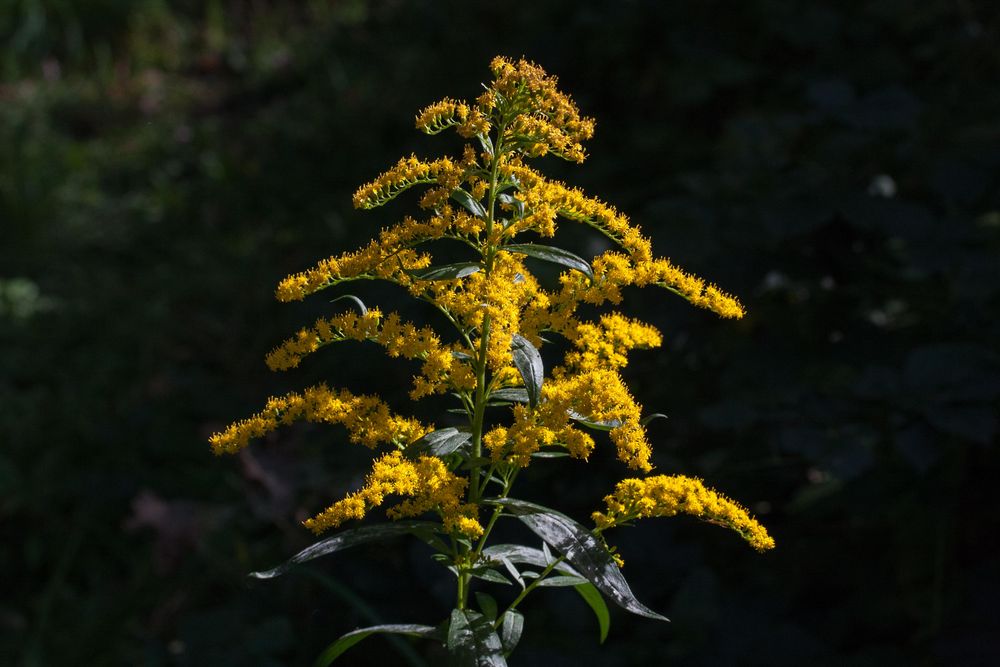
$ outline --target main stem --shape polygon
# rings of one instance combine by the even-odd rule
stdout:
[[[481,331],[478,354],[476,361],[476,384],[472,430],[469,500],[470,504],[477,504],[481,498],[484,485],[480,483],[483,426],[487,399],[486,382],[488,347],[491,323],[488,311],[484,315]],[[498,129],[496,142],[491,156],[487,211],[484,247],[482,251],[485,276],[487,282],[492,271],[496,250],[492,241],[492,231],[494,222],[498,180],[499,158],[501,151],[504,128],[501,124]],[[471,575],[464,568],[459,575],[458,588],[458,609],[466,609]],[[462,557],[468,557],[472,551],[474,558],[478,556],[490,530],[486,530],[474,552],[471,547],[465,548]],[[495,523],[497,512],[495,512],[489,524],[490,529]],[[471,567],[475,564],[471,561],[466,563],[466,567]]]

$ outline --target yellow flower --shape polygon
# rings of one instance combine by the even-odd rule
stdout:
[[[235,453],[247,446],[250,440],[261,437],[279,427],[299,421],[339,424],[347,429],[350,441],[372,448],[383,443],[407,444],[421,437],[433,428],[421,425],[418,421],[393,414],[383,402],[373,396],[357,396],[344,389],[335,393],[323,384],[306,389],[302,394],[292,392],[279,398],[270,398],[263,411],[244,420],[232,424],[225,431],[212,435],[210,441],[214,454]]]
[[[371,182],[364,185],[356,191],[353,199],[355,207],[361,209],[368,209],[383,205],[414,185],[432,183],[438,184],[452,190],[461,182],[464,170],[461,164],[446,157],[428,162],[423,161],[412,155],[410,157],[400,159],[396,165]]]
[[[680,475],[662,475],[641,479],[626,479],[618,483],[613,494],[605,498],[608,513],[594,512],[593,519],[601,530],[638,518],[669,517],[682,513],[690,514],[702,520],[735,530],[754,548],[761,551],[773,548],[776,544],[762,525],[749,515],[742,506],[712,489],[705,487],[701,480]]]
[[[566,366],[581,371],[595,370],[600,368],[613,369],[624,367],[628,361],[626,354],[635,348],[646,349],[658,347],[662,344],[662,337],[656,328],[637,320],[630,320],[615,312],[601,317],[599,323],[581,323],[562,331],[578,350],[568,352],[565,358]]]
[[[640,424],[641,406],[637,404],[617,372],[607,369],[593,369],[575,374],[567,373],[564,369],[556,368],[552,379],[543,385],[542,390],[544,401],[538,408],[539,418],[545,420],[554,429],[556,424],[566,424],[570,414],[576,414],[594,421],[618,424],[610,431],[610,438],[617,448],[618,458],[631,468],[647,472],[653,468],[650,462],[652,449],[647,440],[644,427]]]
[[[417,516],[433,510],[440,512],[446,529],[474,539],[482,534],[483,530],[477,519],[477,507],[460,503],[468,481],[450,472],[439,458],[431,456],[420,456],[415,462],[405,458],[399,450],[382,456],[375,461],[363,487],[304,522],[305,526],[317,534],[336,527],[349,520],[361,520],[369,510],[385,504],[387,496],[398,495],[408,498],[387,509],[387,515],[394,519]]]

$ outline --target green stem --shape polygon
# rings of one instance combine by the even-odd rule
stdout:
[[[486,382],[488,344],[490,332],[490,318],[488,313],[483,318],[478,355],[476,362],[476,387],[472,426],[471,458],[469,489],[469,503],[474,504],[479,502],[482,492],[480,481],[480,459],[482,455],[482,441],[486,402],[488,397]],[[497,134],[497,138],[491,158],[485,238],[481,249],[484,259],[484,271],[487,281],[492,270],[495,251],[492,240],[492,232],[494,220],[499,166],[499,157],[501,153],[504,127],[500,124]],[[459,589],[460,609],[464,609],[467,601],[471,575],[463,569],[459,576]],[[472,568],[474,561],[464,562],[464,568]],[[463,556],[470,556],[468,550]],[[480,550],[476,550],[477,557]]]
[[[503,613],[498,615],[497,619],[494,623],[494,629],[498,628],[502,622],[503,616],[517,607],[529,593],[533,591],[552,571],[556,567],[565,560],[565,556],[560,556],[547,566],[532,583],[525,587],[522,591],[512,602]]]

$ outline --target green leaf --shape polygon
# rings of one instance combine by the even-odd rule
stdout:
[[[506,193],[503,193],[498,196],[498,200],[503,204],[508,205],[513,207],[516,213],[518,219],[523,219],[525,209],[524,202]]]
[[[368,310],[364,303],[359,297],[352,295],[343,295],[338,297],[331,300],[330,302],[333,303],[340,300],[347,299],[351,300],[357,304],[362,314],[363,315],[367,314]]]
[[[603,644],[607,637],[610,625],[610,615],[606,604],[600,592],[590,583],[575,586],[575,589],[591,608],[598,620],[600,631],[600,643]]]
[[[515,610],[509,610],[503,615],[501,624],[500,633],[501,642],[503,650],[505,656],[509,656],[517,645],[522,635],[524,623],[524,618],[522,614]]]
[[[499,572],[494,569],[487,567],[477,567],[468,571],[473,577],[494,583],[506,585],[513,585],[511,581],[505,577]]]
[[[417,280],[448,280],[462,278],[477,272],[482,268],[480,264],[476,262],[462,262],[415,270],[406,270],[406,273]]]
[[[464,447],[471,439],[471,433],[467,430],[451,427],[430,432],[407,446],[405,450],[406,457],[413,458],[420,455],[431,455],[439,457],[443,457]]]
[[[513,388],[506,388],[495,390],[489,394],[489,400],[505,401],[521,403],[525,403],[529,402],[529,398],[526,388],[515,387]]]
[[[551,554],[547,554],[542,550],[517,544],[500,544],[485,548],[481,554],[485,558],[499,562],[505,559],[512,563],[529,564],[543,569],[549,565],[553,559]],[[569,563],[563,562],[556,566],[555,570],[570,576],[581,576]]]
[[[566,576],[560,576],[548,577],[540,581],[537,585],[540,587],[562,587],[575,586],[587,583],[589,582],[585,578],[565,575]]]
[[[508,571],[514,580],[524,589],[526,585],[521,573],[516,567],[511,560],[505,557],[500,557],[500,561]]]
[[[531,407],[537,406],[543,381],[544,373],[543,361],[539,352],[528,340],[519,334],[515,334],[512,339],[511,347],[514,362],[522,377]]]
[[[488,594],[483,592],[476,592],[475,594],[479,607],[486,617],[492,621],[496,619],[497,617],[498,608],[496,600]]]
[[[451,198],[463,206],[477,218],[484,219],[487,217],[486,212],[480,202],[473,198],[471,194],[461,188],[457,188],[451,192]]]
[[[492,463],[492,459],[488,457],[470,457],[463,463],[461,470],[468,470],[475,466],[479,466],[480,467],[488,465]]]
[[[479,133],[476,137],[483,149],[491,156],[494,154],[494,149],[492,141],[488,134],[486,135]]]
[[[670,418],[665,414],[661,413],[655,413],[648,415],[640,420],[640,425],[645,426],[654,420],[658,418],[666,419]]]
[[[584,426],[594,430],[609,431],[622,426],[621,420],[594,420],[570,409],[568,412],[569,417]]]
[[[571,455],[567,452],[561,451],[539,451],[531,454],[532,457],[545,459],[546,458],[561,458],[568,457]]]
[[[259,579],[268,579],[284,574],[295,565],[360,544],[381,540],[405,534],[416,534],[430,532],[440,532],[440,525],[432,522],[416,521],[400,522],[365,526],[345,531],[322,540],[301,551],[283,564],[269,570],[253,572],[248,576]]]
[[[561,248],[537,244],[513,244],[511,245],[503,246],[503,250],[521,254],[552,263],[558,264],[579,271],[593,281],[593,269],[587,261],[575,254]]]
[[[503,647],[500,638],[494,630],[491,622],[483,615],[473,611],[453,609],[447,637],[447,648],[457,656],[460,667],[507,667],[503,653]]]
[[[376,633],[389,634],[400,634],[413,637],[436,638],[441,639],[440,629],[432,626],[408,624],[392,624],[390,625],[382,625],[359,629],[348,633],[340,637],[323,651],[314,663],[314,667],[324,667],[330,664],[354,645],[371,635]]]
[[[569,517],[556,511],[530,502],[509,498],[500,498],[484,502],[502,505],[506,508],[548,544],[562,553],[575,568],[600,591],[625,609],[635,614],[667,622],[667,618],[651,610],[636,599],[623,575],[606,547],[584,527]]]

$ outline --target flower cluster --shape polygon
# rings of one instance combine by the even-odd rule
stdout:
[[[266,362],[272,370],[285,370],[297,367],[305,356],[328,344],[348,340],[373,342],[384,347],[389,356],[423,360],[422,374],[414,378],[414,388],[410,396],[415,399],[452,389],[467,390],[474,388],[475,378],[472,369],[458,358],[454,347],[444,345],[431,327],[417,327],[411,323],[402,321],[398,313],[390,313],[386,318],[376,307],[360,315],[349,312],[329,318],[319,318],[312,327],[303,328],[293,337],[285,341],[267,355]]]
[[[338,526],[348,520],[360,520],[373,508],[383,505],[389,495],[407,496],[407,499],[388,509],[387,514],[396,519],[421,515],[434,509],[440,511],[447,528],[473,539],[482,534],[483,530],[477,519],[475,506],[461,504],[461,499],[468,481],[447,469],[441,459],[431,456],[420,456],[415,462],[404,458],[400,451],[394,451],[383,456],[375,461],[364,486],[305,522],[305,526],[317,534]]]
[[[247,419],[232,424],[224,431],[211,436],[210,443],[215,454],[234,453],[246,447],[250,440],[261,437],[281,426],[299,421],[338,424],[347,428],[350,441],[372,448],[384,443],[407,444],[419,438],[433,428],[421,425],[417,420],[394,415],[385,403],[372,396],[357,396],[346,390],[334,392],[322,384],[307,389],[301,394],[294,392],[268,400],[263,410]]]
[[[754,548],[761,551],[773,548],[775,543],[763,526],[750,516],[746,510],[737,503],[704,485],[701,480],[680,475],[661,475],[642,479],[626,479],[618,483],[613,494],[606,497],[607,513],[595,512],[593,518],[598,527],[603,530],[635,519],[655,517],[671,517],[681,513],[692,515],[702,520],[735,530]]]
[[[575,163],[585,161],[583,143],[593,135],[594,125],[557,86],[557,80],[533,63],[497,58],[490,64],[495,79],[474,102],[445,98],[423,109],[416,117],[416,128],[433,135],[452,127],[467,141],[459,157],[405,158],[356,191],[353,202],[358,209],[375,208],[420,185],[420,219],[407,216],[361,249],[332,256],[279,282],[275,296],[283,302],[300,300],[318,291],[357,281],[376,280],[392,283],[429,307],[430,325],[418,325],[354,299],[360,310],[320,317],[266,354],[271,370],[292,370],[323,346],[345,341],[368,341],[383,347],[389,356],[419,362],[410,398],[449,393],[457,398],[468,424],[437,431],[413,418],[396,415],[380,399],[317,386],[268,401],[262,411],[210,437],[214,452],[235,452],[281,425],[303,420],[344,426],[349,441],[380,450],[363,485],[304,523],[316,534],[362,518],[383,505],[392,519],[435,513],[450,544],[438,551],[459,578],[459,608],[463,610],[489,534],[519,471],[545,456],[566,456],[585,461],[601,441],[609,441],[623,465],[644,474],[653,471],[654,455],[641,406],[620,375],[635,351],[660,347],[664,336],[652,325],[616,312],[590,315],[598,306],[622,304],[625,287],[658,286],[724,318],[742,318],[745,310],[737,299],[653,253],[651,241],[624,213],[574,187],[547,178],[527,164],[531,159],[550,154]],[[760,551],[774,546],[771,537],[742,507],[691,478],[660,475],[622,480],[606,499],[607,511],[593,514],[598,532],[640,518],[686,513],[734,529]],[[538,241],[554,238],[560,223],[584,224],[606,236],[614,248],[588,260]],[[443,263],[437,253],[442,244],[466,251],[465,261]],[[561,273],[547,277],[533,272],[538,261],[559,265]],[[565,350],[559,364],[547,365],[557,338]],[[477,515],[481,503],[495,512],[484,526]],[[446,334],[436,324],[450,325]]]

